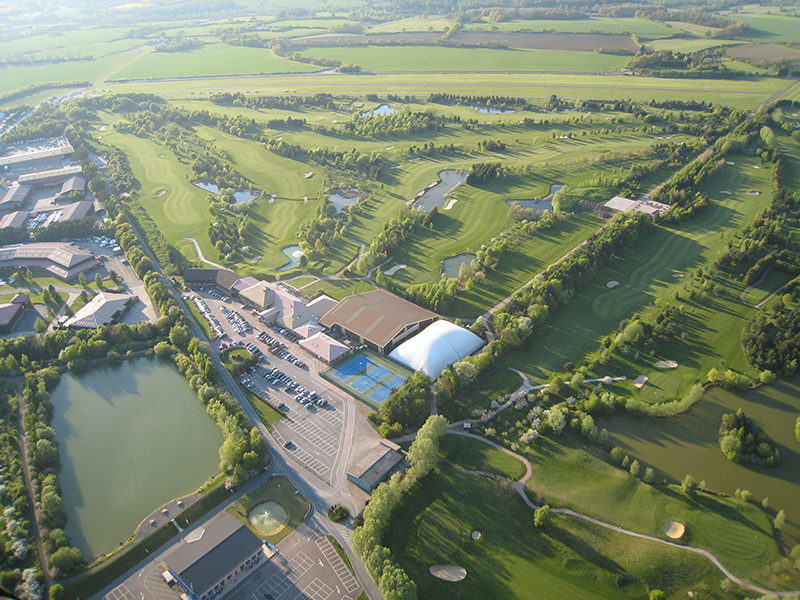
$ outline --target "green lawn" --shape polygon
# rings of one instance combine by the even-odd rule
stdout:
[[[626,471],[604,462],[605,453],[587,446],[583,439],[568,433],[554,439],[541,437],[526,455],[533,465],[533,475],[526,486],[533,496],[544,500],[552,506],[566,507],[632,531],[664,538],[662,531],[667,520],[675,520],[686,525],[686,533],[681,543],[704,548],[713,553],[725,566],[741,576],[751,577],[764,565],[776,560],[779,555],[768,518],[759,507],[735,499],[699,494],[692,499],[682,494],[677,486],[649,486],[634,478]]]
[[[245,388],[244,391],[254,409],[258,414],[264,424],[269,426],[275,423],[285,416],[264,401]]]
[[[468,470],[490,472],[500,475],[512,481],[520,480],[526,473],[525,465],[518,459],[509,455],[504,452],[477,439],[456,435],[448,435],[441,439],[440,447],[446,459]]]
[[[592,17],[588,19],[572,20],[512,20],[482,25],[478,24],[469,24],[465,29],[488,30],[492,24],[497,26],[500,31],[517,31],[527,29],[534,31],[548,31],[553,30],[558,33],[580,33],[599,32],[617,34],[621,33],[634,32],[640,35],[670,35],[675,31],[664,24],[645,19]]]
[[[3,76],[0,82],[0,93],[7,92],[29,85],[48,82],[60,82],[78,80],[89,80],[106,71],[121,60],[121,55],[114,54],[95,59],[30,66],[10,66],[3,68]],[[20,104],[17,98],[12,104]],[[55,95],[52,90],[49,96]]]
[[[315,48],[304,51],[304,55],[338,60],[344,63],[354,63],[369,71],[417,72],[446,71],[497,71],[501,72],[530,71],[552,72],[556,71],[589,72],[616,71],[627,61],[626,57],[594,53],[546,50],[459,48],[428,46],[405,46],[400,49],[393,47],[345,48]]]
[[[463,599],[474,598],[519,599],[537,597],[553,599],[645,598],[648,585],[661,587],[671,594],[683,586],[701,583],[713,573],[708,562],[700,557],[626,538],[565,517],[557,517],[546,531],[537,530],[533,525],[533,513],[509,485],[482,477],[464,474],[452,467],[444,466],[421,482],[393,517],[386,538],[394,556],[417,584],[421,598]],[[433,577],[427,569],[435,564],[450,564],[465,567],[468,577],[461,583],[443,582]],[[471,540],[471,532],[481,532],[480,540]],[[607,551],[613,558],[603,556]]]
[[[297,490],[290,480],[282,476],[275,476],[228,509],[228,512],[246,525],[261,539],[265,539],[272,544],[276,544],[304,521],[310,509],[310,504]],[[286,514],[286,523],[278,532],[271,535],[267,535],[255,529],[250,522],[248,516],[251,510],[257,505],[269,501],[274,501],[282,506]]]

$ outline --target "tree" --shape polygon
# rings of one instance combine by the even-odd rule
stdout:
[[[707,378],[709,382],[714,383],[718,383],[720,380],[720,376],[719,371],[715,368],[711,368],[708,373]]]
[[[83,561],[80,552],[77,548],[69,547],[62,547],[55,551],[50,557],[49,562],[50,566],[58,570],[62,576],[73,572]]]
[[[691,496],[695,495],[698,487],[697,481],[689,474],[687,474],[684,479],[681,485],[681,491],[686,494]]]
[[[96,273],[95,278],[95,283],[98,290],[102,289],[103,285],[103,281],[102,277],[100,273]]]
[[[65,588],[60,584],[53,584],[50,589],[49,596],[51,600],[62,600],[64,596],[65,592]]]
[[[638,477],[641,469],[640,463],[635,458],[631,464],[629,471],[633,477]]]
[[[774,383],[776,376],[769,370],[765,370],[760,373],[759,378],[760,382],[765,385],[770,385]]]
[[[52,519],[59,517],[61,515],[63,507],[62,499],[54,492],[49,492],[42,495],[41,499],[42,507],[46,514]]]
[[[777,514],[773,522],[774,527],[778,530],[782,530],[785,525],[785,512],[782,508]]]
[[[649,596],[649,600],[665,600],[666,596],[664,592],[663,591],[658,589],[655,589],[650,591]]]
[[[37,318],[34,324],[34,328],[37,332],[41,334],[42,333],[47,329],[48,325],[46,321],[45,321],[40,317],[38,318]]]
[[[550,523],[552,519],[552,513],[549,505],[543,505],[542,507],[538,508],[534,512],[534,523],[535,527],[539,529],[543,529],[547,527]]]
[[[626,455],[624,450],[620,447],[614,447],[610,453],[613,459],[617,464],[621,464],[623,460]]]
[[[797,441],[800,442],[800,417],[798,417],[795,424],[795,436]]]
[[[648,484],[652,484],[654,480],[654,471],[651,467],[647,467],[644,474],[643,478],[643,482]]]
[[[78,281],[79,281],[79,285],[82,287],[86,287],[87,285],[87,281],[85,276],[84,273],[80,273]]]

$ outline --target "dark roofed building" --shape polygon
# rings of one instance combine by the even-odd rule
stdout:
[[[31,307],[31,303],[28,294],[18,294],[13,297],[9,303],[0,304],[0,333],[4,334],[13,332],[13,330],[26,310]]]
[[[83,219],[91,214],[94,209],[94,203],[89,201],[78,201],[63,208],[61,216],[58,220],[63,222]]]
[[[387,440],[382,440],[380,445],[363,457],[347,474],[348,479],[366,492],[370,493],[382,482],[396,472],[404,470],[408,467],[403,455],[398,451],[400,447]]]
[[[26,267],[40,269],[64,281],[68,281],[78,277],[80,273],[84,273],[99,264],[93,253],[69,243],[55,242],[41,242],[21,245],[0,247],[0,267],[11,267],[15,268]]]
[[[0,229],[11,228],[19,228],[24,227],[30,214],[30,211],[16,211],[5,215],[0,218]]]
[[[14,211],[20,208],[23,204],[31,190],[31,185],[15,185],[9,188],[0,188],[0,212],[7,212]]]
[[[55,198],[56,201],[61,200],[68,200],[73,192],[79,192],[81,199],[85,192],[86,178],[82,175],[74,175],[63,182],[60,192]]]
[[[436,314],[383,290],[372,291],[347,297],[323,316],[319,321],[327,327],[336,330],[380,353],[388,355],[401,341],[423,329],[439,318]]]
[[[184,274],[184,281],[186,285],[190,287],[205,286],[213,286],[230,295],[235,285],[240,279],[238,275],[232,271],[225,269],[203,268],[188,268]]]
[[[247,526],[226,512],[222,512],[205,527],[200,527],[190,532],[164,560],[163,565],[166,569],[164,578],[168,580],[167,573],[180,586],[191,600],[208,600],[213,597],[222,595],[247,573],[265,555],[262,543]]]

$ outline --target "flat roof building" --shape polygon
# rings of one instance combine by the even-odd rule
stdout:
[[[223,511],[207,525],[193,530],[180,541],[176,548],[165,557],[161,567],[167,570],[162,575],[167,582],[173,581],[182,588],[190,600],[205,600],[222,595],[250,572],[252,567],[265,555],[264,544],[247,526],[228,513]]]
[[[0,157],[0,168],[13,167],[42,160],[58,159],[73,154],[74,150],[71,145],[68,144],[61,146],[30,151],[26,152],[17,152],[13,154],[7,154]]]
[[[603,206],[619,212],[641,212],[652,216],[665,214],[672,206],[644,198],[640,200],[634,200],[619,196],[615,196]]]
[[[18,179],[19,184],[36,185],[44,185],[52,183],[60,182],[82,172],[82,166],[71,166],[29,174],[21,175]]]
[[[99,264],[92,252],[80,248],[71,243],[53,242],[40,242],[20,245],[0,247],[0,267],[8,267],[19,268],[24,267],[40,269],[62,280],[67,281],[78,277],[80,273],[84,273]]]
[[[383,290],[372,291],[347,297],[322,317],[319,321],[327,327],[340,332],[381,354],[387,354],[404,340],[437,320],[439,315]]]
[[[350,351],[350,348],[346,345],[321,332],[318,332],[302,340],[298,343],[305,349],[318,357],[328,364],[332,363],[342,356]]]
[[[399,453],[399,446],[387,440],[382,440],[380,445],[370,451],[347,473],[348,480],[370,494],[379,484],[387,479],[396,472],[404,470],[408,467],[403,454]]]
[[[120,316],[138,301],[137,295],[100,292],[76,312],[74,316],[64,321],[64,326],[75,329],[95,329],[102,325],[116,323]]]

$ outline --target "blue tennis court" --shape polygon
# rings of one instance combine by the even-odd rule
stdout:
[[[384,386],[380,385],[373,391],[368,395],[368,397],[380,404],[386,401],[389,397],[391,393],[391,389]]]
[[[366,375],[361,375],[356,379],[348,384],[356,390],[363,393],[374,385],[375,383],[373,379]]]
[[[402,375],[396,375],[381,385],[389,390],[398,388],[402,385],[405,379]]]
[[[393,372],[385,367],[379,365],[376,365],[366,373],[375,381],[379,382]]]
[[[343,382],[359,372],[364,370],[370,365],[374,363],[365,356],[359,356],[354,358],[345,364],[339,367],[330,374],[338,380]]]

